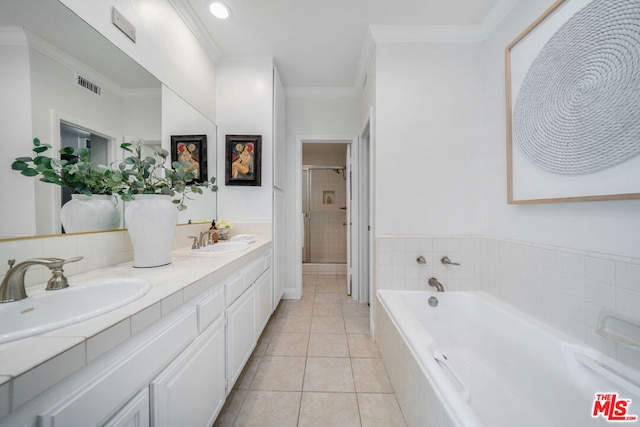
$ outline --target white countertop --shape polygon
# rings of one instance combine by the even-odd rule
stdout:
[[[103,315],[39,335],[0,344],[0,417],[4,414],[2,396],[11,381],[24,377],[33,377],[29,381],[39,381],[40,369],[46,369],[44,382],[41,386],[51,385],[78,369],[188,301],[211,287],[211,283],[231,274],[246,262],[267,252],[271,246],[271,238],[265,235],[256,235],[256,242],[250,244],[248,249],[237,252],[212,256],[196,256],[189,254],[190,249],[183,249],[172,252],[172,264],[151,268],[134,268],[131,262],[115,265],[68,277],[70,286],[98,278],[141,278],[152,284],[149,292],[137,300]],[[50,370],[64,361],[65,369],[52,378]]]

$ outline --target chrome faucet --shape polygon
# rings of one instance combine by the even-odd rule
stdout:
[[[69,286],[67,278],[63,275],[63,265],[67,263],[79,261],[84,258],[81,256],[66,260],[58,258],[36,258],[22,262],[14,266],[15,259],[8,260],[9,268],[0,286],[0,303],[4,303],[18,301],[27,297],[24,281],[25,273],[31,266],[38,265],[43,265],[51,269],[52,275],[47,284],[46,290],[56,290],[65,288]]]
[[[432,277],[428,279],[428,282],[429,286],[436,288],[436,291],[439,292],[444,292],[444,288],[442,284],[434,277]]]
[[[188,236],[188,238],[193,238],[192,249],[198,249],[203,248],[216,242],[216,240],[212,239],[212,234],[217,233],[217,230],[205,230],[207,231],[200,232],[199,236]]]
[[[213,236],[218,234],[218,230],[207,230],[205,231],[200,233],[200,241],[201,247],[204,247],[208,245],[212,245],[218,241],[218,237],[214,238]]]

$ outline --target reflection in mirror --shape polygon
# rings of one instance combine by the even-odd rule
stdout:
[[[0,90],[4,94],[0,101],[0,126],[3,130],[3,150],[0,156],[0,179],[5,185],[7,203],[0,204],[0,238],[55,234],[61,233],[60,208],[64,199],[60,187],[23,176],[11,169],[11,162],[18,157],[32,156],[32,141],[35,136],[53,148],[49,154],[56,156],[60,148],[70,144],[76,147],[86,145],[87,133],[92,160],[105,165],[123,158],[120,142],[141,141],[148,145],[160,145],[169,149],[170,138],[163,129],[162,94],[169,94],[176,100],[170,104],[182,104],[192,117],[203,117],[149,73],[57,0],[1,0],[0,5]],[[208,131],[202,131],[203,124],[189,129],[189,123],[179,124],[176,118],[172,129],[180,128],[180,134],[208,133],[212,146],[209,152],[215,155],[215,125],[207,120]],[[215,217],[215,194],[204,209],[209,214],[202,218]],[[195,219],[200,210],[194,209],[191,216],[182,220]],[[215,159],[209,159],[211,166],[216,164]]]
[[[169,89],[163,85],[162,90],[162,147],[171,152],[171,135],[207,135],[207,160],[208,178],[214,177],[219,178],[216,174],[216,157],[217,147],[216,140],[217,130],[216,125]],[[178,223],[210,222],[216,218],[217,198],[215,193],[205,189],[203,195],[189,195],[190,200],[186,201],[187,209],[179,212]]]
[[[112,162],[123,156],[118,148],[124,137],[159,140],[161,132],[161,93],[159,81],[74,14],[57,0],[3,0],[0,4],[0,25],[5,40],[0,45],[0,62],[3,68],[0,74],[0,90],[8,89],[13,96],[1,98],[0,109],[3,116],[3,128],[10,127],[11,149],[3,155],[0,175],[9,186],[18,190],[13,194],[15,203],[3,210],[0,232],[1,237],[56,234],[61,232],[60,214],[61,192],[59,187],[22,176],[9,168],[14,157],[31,156],[32,139],[36,137],[53,147],[51,156],[57,156],[58,151],[63,145],[61,125],[70,124],[107,140],[103,161]],[[22,108],[12,109],[11,104],[18,99]],[[21,61],[12,61],[17,56]]]

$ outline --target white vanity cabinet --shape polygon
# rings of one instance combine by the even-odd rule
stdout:
[[[149,392],[148,388],[145,388],[133,398],[113,417],[103,427],[150,427],[150,419]]]
[[[268,250],[247,262],[237,264],[225,274],[213,274],[195,284],[206,289],[165,314],[155,322],[20,407],[7,416],[0,418],[0,427],[75,427],[99,426],[118,427],[177,426],[210,427],[224,404],[227,394],[237,379],[255,346],[257,339],[273,310],[271,267],[271,255]],[[187,293],[180,291],[166,298],[172,300]]]
[[[225,285],[225,299],[227,306],[226,312],[227,322],[227,378],[228,392],[232,388],[249,358],[256,344],[262,330],[272,312],[272,304],[271,253],[267,254],[249,264],[240,274],[229,279]]]
[[[259,338],[273,311],[272,303],[273,301],[273,287],[271,271],[267,271],[255,282],[255,302],[256,306],[255,313],[256,311],[255,322],[256,340]]]
[[[184,426],[197,426],[206,427],[212,425],[226,398],[225,381],[225,340],[224,317],[222,316],[203,333],[177,358],[158,376],[151,382],[150,387],[152,406],[151,420],[153,426],[159,427]]]
[[[257,340],[255,330],[255,292],[252,286],[226,309],[227,321],[227,375],[228,389],[231,390],[255,346]]]

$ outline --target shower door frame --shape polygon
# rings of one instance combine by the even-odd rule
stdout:
[[[307,174],[306,190],[307,200],[302,199],[304,212],[303,213],[304,217],[303,221],[304,225],[303,234],[303,240],[305,251],[302,261],[304,263],[312,263],[311,258],[310,231],[311,215],[310,198],[312,186],[312,170],[323,170],[344,171],[345,175],[347,172],[347,166],[313,165],[303,165],[302,168],[303,174],[306,170]],[[348,215],[349,211],[346,207],[345,214],[345,222],[349,221]],[[349,239],[350,227],[347,227],[347,240]],[[348,205],[350,203],[347,199],[344,204]],[[349,182],[347,179],[345,186],[349,186]],[[350,257],[349,252],[345,256]],[[347,264],[347,259],[343,262]],[[304,208],[306,202],[306,210]],[[347,188],[347,195],[349,193]]]
[[[295,288],[288,291],[287,298],[299,299],[302,295],[302,253],[304,233],[304,221],[302,211],[302,149],[304,143],[337,143],[346,144],[350,147],[351,183],[351,233],[358,233],[359,209],[358,203],[359,173],[358,163],[359,143],[359,137],[355,135],[343,136],[337,135],[296,135],[295,155],[297,167],[295,188],[296,214],[295,231],[292,242],[295,246]],[[359,269],[358,265],[359,253],[358,237],[351,239],[347,255],[352,262],[347,272],[352,298],[356,300],[360,299],[359,284]]]

